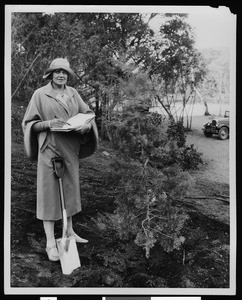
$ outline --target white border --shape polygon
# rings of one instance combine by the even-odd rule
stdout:
[[[5,110],[5,137],[4,144],[5,156],[4,154],[5,159],[4,163],[5,167],[4,180],[4,198],[5,196],[4,203],[4,285],[4,292],[10,291],[6,284],[6,280],[10,284],[10,246],[10,240],[11,204],[11,131],[11,69],[11,23],[10,12],[7,13],[9,14],[5,13],[5,43],[4,66],[4,81],[5,87],[4,91]]]
[[[107,5],[99,6],[92,5],[88,6],[76,5],[71,6],[53,5],[6,5],[5,8],[5,117],[5,185],[4,234],[4,293],[8,295],[11,294],[19,295],[24,294],[38,294],[45,295],[74,294],[85,295],[89,294],[96,295],[193,295],[234,295],[236,291],[236,195],[236,177],[235,172],[236,168],[235,153],[235,139],[236,135],[235,126],[236,91],[235,93],[236,75],[235,71],[236,65],[236,37],[235,33],[236,27],[236,16],[230,16],[233,18],[232,25],[234,34],[231,35],[230,62],[231,66],[231,99],[230,103],[231,119],[230,152],[230,199],[231,203],[230,212],[230,242],[231,247],[230,256],[230,288],[226,289],[216,289],[168,288],[73,288],[14,288],[10,287],[10,215],[11,193],[11,97],[11,13],[14,12],[68,12],[124,12],[128,13],[135,12],[181,12],[188,13],[199,9],[199,13],[209,13],[212,8],[205,6],[196,7],[188,6],[112,6]]]
[[[231,38],[230,56],[230,128],[231,126],[230,135],[229,162],[230,170],[229,174],[230,178],[230,286],[232,290],[236,291],[236,258],[237,253],[236,251],[237,241],[236,239],[237,231],[236,204],[237,199],[236,196],[236,74],[237,76],[236,69],[236,18],[235,16],[233,26],[234,30],[234,34]]]

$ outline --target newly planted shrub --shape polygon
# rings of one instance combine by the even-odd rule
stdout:
[[[113,173],[109,175],[119,183],[119,193],[115,200],[116,205],[116,209],[113,214],[99,215],[97,223],[100,230],[111,231],[118,233],[119,239],[124,240],[134,239],[135,243],[145,249],[147,259],[150,254],[150,250],[154,247],[155,243],[159,243],[164,250],[168,252],[179,248],[185,239],[180,233],[188,216],[182,209],[174,205],[175,201],[182,198],[186,193],[192,183],[192,179],[188,173],[181,173],[177,166],[164,168],[164,172],[134,160],[126,161],[118,158],[113,164]]]
[[[112,162],[113,170],[110,176],[119,183],[117,189],[119,189],[118,195],[115,200],[116,208],[113,214],[99,215],[97,222],[99,229],[108,232],[116,233],[120,240],[128,240],[133,239],[136,244],[144,248],[147,258],[149,258],[151,250],[157,242],[165,251],[169,252],[175,249],[179,249],[186,239],[181,235],[181,231],[188,216],[185,211],[176,205],[177,200],[181,201],[183,196],[188,192],[190,187],[194,183],[188,172],[183,171],[194,163],[190,160],[189,155],[193,156],[197,152],[190,152],[183,146],[185,137],[180,125],[176,126],[165,119],[161,115],[145,113],[141,111],[134,111],[130,109],[116,115],[112,123],[109,123],[113,146],[116,148],[118,154],[117,159]],[[174,133],[174,139],[171,137]]]
[[[145,249],[146,258],[149,258],[151,250],[157,243],[167,252],[180,248],[185,239],[180,233],[188,216],[184,210],[176,205],[188,191],[193,181],[190,175],[183,171],[194,167],[199,156],[194,149],[187,149],[185,143],[186,139],[182,122],[176,123],[172,119],[168,119],[157,113],[150,113],[148,108],[150,87],[145,85],[140,79],[146,79],[131,75],[130,80],[124,88],[123,96],[127,99],[127,104],[122,106],[122,110],[114,112],[110,119],[106,120],[106,124],[113,147],[117,150],[117,159],[113,161],[113,170],[110,176],[118,182],[118,192],[115,200],[116,208],[114,212],[99,216],[96,221],[99,229],[105,234],[111,234],[119,239],[128,241],[132,239],[139,246]]]

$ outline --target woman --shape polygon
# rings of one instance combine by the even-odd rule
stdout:
[[[66,168],[63,183],[68,221],[68,236],[74,236],[77,242],[84,243],[89,242],[76,234],[73,229],[72,222],[72,216],[81,211],[79,175],[79,158],[83,158],[92,155],[96,150],[98,139],[98,134],[96,125],[94,121],[84,125],[76,131],[64,132],[57,132],[51,131],[51,127],[62,127],[69,118],[80,112],[85,113],[93,113],[74,88],[66,85],[69,76],[75,77],[75,73],[71,69],[67,60],[62,58],[54,59],[42,78],[50,79],[49,83],[35,91],[27,108],[22,124],[24,135],[25,150],[29,158],[37,161],[37,218],[43,220],[43,224],[46,236],[46,250],[48,257],[51,261],[55,261],[60,260],[56,246],[54,231],[54,225],[56,220],[62,219],[58,182],[53,171],[51,159],[57,156],[64,157]]]

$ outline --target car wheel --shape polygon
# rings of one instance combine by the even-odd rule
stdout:
[[[207,137],[211,137],[213,134],[214,133],[206,132],[204,130],[204,135]]]
[[[219,139],[224,140],[228,138],[229,136],[229,131],[227,127],[222,127],[219,131],[218,133]]]

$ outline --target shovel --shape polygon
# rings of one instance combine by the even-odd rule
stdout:
[[[65,204],[63,187],[62,183],[62,179],[64,175],[65,171],[65,163],[63,157],[53,157],[52,161],[54,172],[58,179],[59,183],[60,198],[61,202],[63,224],[62,237],[56,240],[62,269],[62,273],[67,275],[71,274],[73,270],[81,266],[75,238],[73,237],[67,237],[67,216]]]

